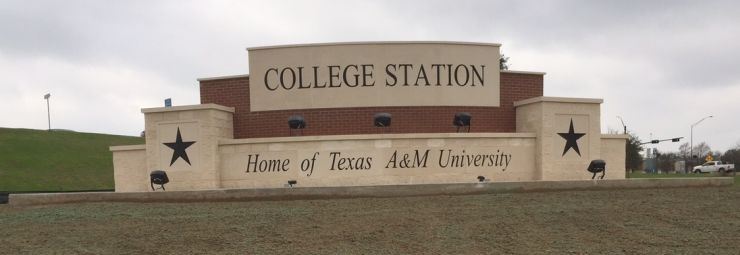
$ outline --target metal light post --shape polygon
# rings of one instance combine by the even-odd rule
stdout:
[[[623,120],[620,116],[617,116],[617,117],[620,121],[623,127],[623,134],[624,134],[628,133],[625,131],[627,130]]]
[[[47,102],[47,111],[48,127],[48,131],[52,130],[51,129],[50,122],[50,110],[49,103],[50,93],[46,93],[48,94],[44,95],[44,98]]]
[[[695,123],[691,125],[690,145],[690,158],[693,162],[694,157],[693,152],[693,131],[694,127],[703,121],[708,118],[712,118],[714,116],[710,115],[701,119]]]

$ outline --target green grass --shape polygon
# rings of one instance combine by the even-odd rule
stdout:
[[[715,173],[694,174],[694,173],[685,174],[681,173],[656,174],[648,173],[640,173],[637,172],[633,173],[629,173],[627,178],[686,178],[709,177],[734,177],[734,188],[740,188],[740,175],[736,174],[729,174],[725,176]]]
[[[12,192],[90,190],[113,189],[113,177],[112,154],[109,150],[109,146],[118,145],[143,144],[144,138],[113,135],[74,132],[70,131],[54,131],[0,128],[0,191]]]

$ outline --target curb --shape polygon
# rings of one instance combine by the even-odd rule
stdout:
[[[138,192],[93,192],[10,194],[8,204],[17,206],[71,203],[108,202],[197,202],[224,201],[253,201],[276,200],[355,198],[362,197],[392,197],[446,195],[460,195],[515,192],[550,191],[583,190],[670,188],[695,187],[716,187],[733,185],[734,179],[730,177],[670,178],[607,180],[542,181],[514,182],[499,182],[440,184],[364,186],[326,187],[302,187],[258,189],[221,189],[217,190]]]

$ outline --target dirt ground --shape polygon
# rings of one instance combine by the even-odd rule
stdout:
[[[621,254],[740,254],[740,187],[703,188],[507,193],[479,195],[284,201],[192,203],[94,203],[20,207],[0,205],[0,254],[250,254],[488,254],[515,253],[519,254],[562,253],[589,254],[598,253]]]

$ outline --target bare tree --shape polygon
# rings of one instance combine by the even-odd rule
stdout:
[[[736,169],[740,163],[740,148],[735,148],[737,149],[730,149],[725,152],[721,157],[722,162],[732,163],[736,164]]]
[[[686,143],[681,144],[679,148],[679,153],[681,157],[685,158],[689,158],[690,156],[690,145],[687,141]]]
[[[657,158],[658,162],[657,164],[659,169],[663,172],[674,172],[675,168],[675,164],[679,159],[679,154],[674,152],[669,152],[667,153],[660,153]]]
[[[722,152],[718,150],[714,150],[716,151],[710,152],[712,153],[712,157],[716,159],[714,160],[719,160],[721,158],[722,154]]]
[[[693,153],[693,155],[697,156],[698,158],[702,158],[706,156],[707,154],[711,152],[711,147],[704,142],[702,142],[694,146]]]

